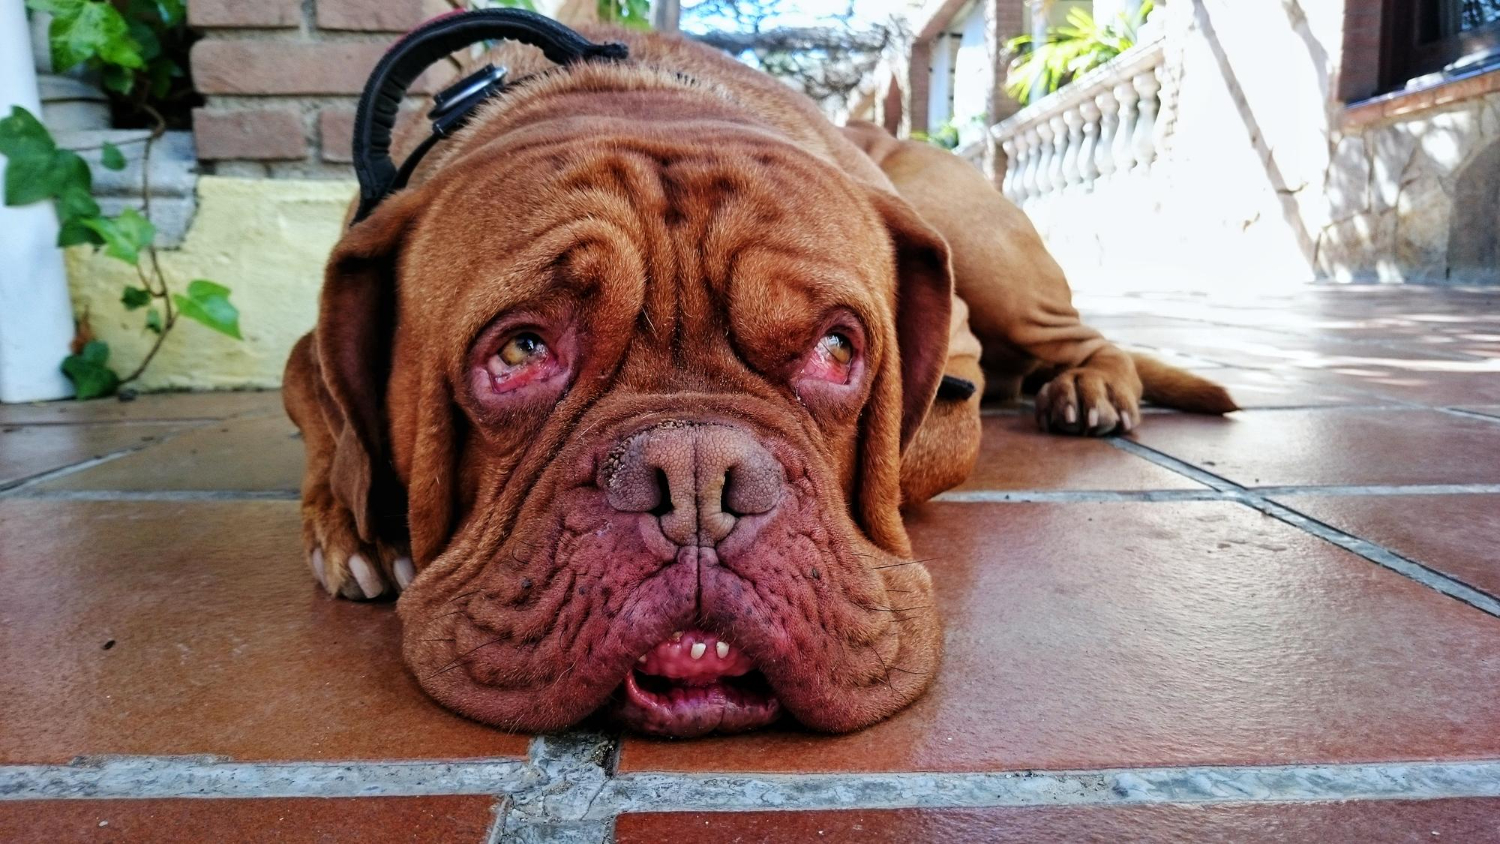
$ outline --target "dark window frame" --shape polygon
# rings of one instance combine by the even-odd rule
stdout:
[[[1344,70],[1339,91],[1342,101],[1351,103],[1377,96],[1439,84],[1449,80],[1500,67],[1500,20],[1476,28],[1434,38],[1438,0],[1345,0]],[[1456,67],[1455,63],[1467,57],[1488,55],[1484,60]]]

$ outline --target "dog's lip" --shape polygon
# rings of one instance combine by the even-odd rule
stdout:
[[[747,655],[719,637],[699,630],[679,631],[638,658],[616,694],[611,708],[613,716],[626,726],[647,734],[678,738],[696,737],[712,732],[725,733],[743,732],[770,724],[781,714],[781,705]]]

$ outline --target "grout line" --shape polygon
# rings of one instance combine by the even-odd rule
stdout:
[[[79,760],[67,765],[0,765],[0,801],[27,799],[222,797],[331,797],[514,794],[536,786],[542,777],[532,765],[520,760],[502,760],[418,762],[269,763],[227,762],[208,757],[105,757]]]
[[[1375,543],[1358,537],[1306,516],[1290,508],[1265,498],[1263,490],[1246,488],[1171,456],[1131,440],[1116,437],[1109,440],[1116,447],[1216,489],[1242,504],[1355,554],[1367,560],[1493,616],[1500,617],[1500,599]]]
[[[1081,503],[1114,502],[1241,501],[1248,495],[1263,498],[1298,496],[1365,497],[1417,495],[1500,494],[1500,484],[1421,484],[1417,485],[1335,485],[1244,487],[1228,489],[1078,490],[954,490],[936,495],[929,501],[949,503]]]
[[[1500,424],[1500,416],[1493,415],[1467,410],[1461,408],[1444,406],[1433,408],[1447,414],[1463,418],[1479,420],[1493,424]]]
[[[55,469],[49,470],[14,481],[8,485],[0,484],[0,498],[20,495],[28,488],[53,480],[93,468],[166,441],[162,439],[136,445]]]
[[[115,427],[177,425],[204,426],[219,422],[226,422],[239,419],[239,416],[218,417],[214,416],[200,417],[156,418],[147,417],[137,418],[79,420],[62,419],[50,420],[0,421],[0,427],[11,428],[50,427]]]
[[[1348,800],[1432,799],[1500,796],[1500,761],[1266,766],[1197,766],[1062,772],[757,775],[697,775],[629,774],[611,781],[589,817],[641,811],[712,811],[993,807],[1055,805],[1132,805],[1172,803],[1227,804]]]
[[[250,490],[64,490],[40,490],[28,493],[15,492],[11,497],[30,500],[101,502],[117,501],[138,502],[248,501],[299,501],[300,493],[294,489]]]
[[[1197,489],[1168,490],[1113,491],[979,490],[960,490],[941,493],[928,500],[933,502],[954,503],[1039,503],[1196,501],[1215,501],[1228,499],[1225,493],[1211,489]]]
[[[1001,806],[1283,802],[1500,797],[1500,760],[1358,763],[1267,766],[1180,766],[1047,772],[774,774],[628,774],[609,778],[586,748],[572,748],[543,761],[499,760],[452,762],[238,763],[206,757],[106,757],[65,765],[0,765],[0,799],[399,797],[487,793],[501,798],[496,809],[507,809],[496,827],[505,834],[558,827],[601,831],[618,813],[642,811],[706,811],[997,807]],[[567,743],[577,739],[566,734],[538,740]]]

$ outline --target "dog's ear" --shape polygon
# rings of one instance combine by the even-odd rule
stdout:
[[[335,247],[326,266],[315,335],[318,362],[324,384],[323,413],[336,442],[330,475],[330,486],[336,498],[353,514],[361,540],[374,543],[379,525],[405,524],[405,494],[391,466],[384,408],[385,388],[390,369],[390,350],[395,314],[397,260],[414,212],[419,205],[410,192],[389,198],[374,214],[350,228]]]
[[[864,438],[857,508],[858,518],[872,540],[893,554],[909,554],[909,543],[899,513],[901,456],[930,410],[947,361],[953,286],[947,243],[904,201],[892,194],[872,190],[869,194],[891,238],[895,276],[892,329],[886,338],[886,348],[894,347],[895,355],[888,353],[876,374],[864,420]]]
[[[948,245],[938,232],[925,223],[906,202],[889,194],[875,193],[876,206],[884,218],[894,246],[897,282],[895,320],[900,362],[902,406],[900,437],[901,451],[905,451],[930,409],[939,387],[947,360],[953,292],[953,282]]]

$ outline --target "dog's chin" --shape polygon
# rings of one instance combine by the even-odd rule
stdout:
[[[690,738],[712,733],[731,734],[760,728],[775,722],[783,712],[777,696],[752,659],[727,640],[700,630],[678,631],[640,657],[605,707],[608,716],[621,726],[643,734],[673,738]]]

